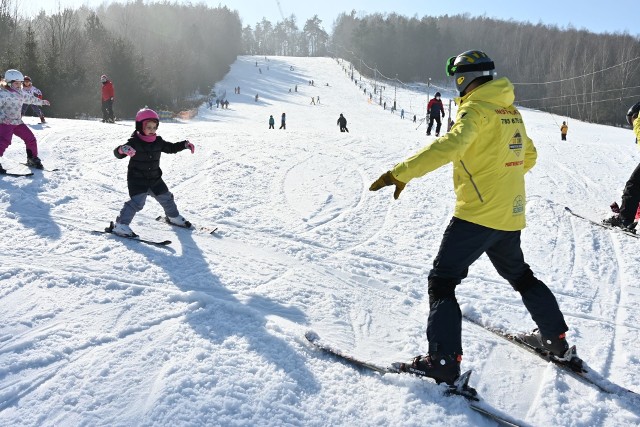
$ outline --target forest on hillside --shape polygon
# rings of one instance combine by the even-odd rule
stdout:
[[[28,74],[51,102],[50,116],[75,117],[81,114],[99,115],[100,74],[108,74],[116,86],[116,115],[130,116],[142,105],[177,110],[198,103],[225,74],[238,55],[333,56],[350,61],[361,75],[371,78],[387,78],[390,84],[429,82],[453,86],[453,82],[444,75],[444,64],[449,57],[470,49],[482,49],[495,61],[497,76],[506,76],[515,84],[518,104],[590,122],[620,126],[626,125],[624,117],[628,107],[640,99],[640,36],[623,33],[596,34],[587,30],[463,15],[411,18],[395,14],[359,14],[355,11],[340,13],[328,33],[324,24],[315,14],[300,26],[294,14],[274,24],[265,18],[253,25],[243,25],[239,12],[223,6],[212,8],[201,3],[145,2],[109,3],[97,8],[61,9],[49,15],[43,12],[31,19],[20,16],[17,0],[0,0],[0,69],[17,68]]]
[[[448,58],[462,52],[473,49],[484,50],[495,61],[497,76],[507,76],[516,86],[517,104],[587,121],[618,126],[626,125],[625,115],[630,105],[640,100],[640,37],[627,34],[597,34],[572,28],[563,29],[553,26],[492,19],[465,15],[413,18],[392,14],[388,15],[376,14],[360,16],[353,12],[340,14],[334,26],[331,42],[336,55],[352,62],[361,74],[370,77],[383,75],[390,79],[406,82],[426,82],[430,79],[445,83],[445,63]]]
[[[117,116],[130,117],[144,105],[159,109],[179,110],[201,100],[197,95],[207,95],[215,83],[226,74],[242,48],[242,23],[237,13],[225,7],[210,8],[202,4],[180,5],[168,2],[144,3],[140,0],[124,4],[114,3],[94,9],[83,7],[78,9],[62,8],[50,15],[43,12],[29,20],[20,16],[17,4],[10,0],[0,0],[0,70],[16,68],[31,77],[34,85],[41,89],[52,105],[46,109],[49,117],[76,117],[86,114],[100,117],[101,75],[106,74],[114,83],[116,94],[115,111]]]

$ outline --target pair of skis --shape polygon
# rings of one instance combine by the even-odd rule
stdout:
[[[472,371],[470,370],[460,375],[454,384],[445,388],[444,394],[450,396],[454,396],[458,395],[464,397],[467,403],[470,408],[491,420],[496,422],[501,425],[513,427],[518,427],[524,424],[506,414],[492,407],[482,400],[474,389],[468,385]],[[411,372],[407,371],[404,363],[398,362],[385,366],[362,360],[350,355],[336,347],[323,341],[316,332],[308,331],[305,335],[307,341],[320,350],[352,365],[379,373],[382,375],[389,374],[411,374]]]
[[[554,363],[557,367],[585,384],[592,386],[605,393],[630,399],[640,404],[640,396],[635,392],[627,389],[611,382],[598,373],[587,366],[582,360],[578,358],[574,346],[570,349],[567,356],[561,360],[530,346],[522,341],[515,335],[499,329],[486,326],[474,319],[467,317],[463,317],[474,325],[502,338],[530,353],[535,355],[548,362]],[[465,397],[470,408],[488,418],[502,425],[511,426],[519,426],[523,423],[504,413],[492,407],[482,400],[475,390],[468,385],[470,375],[472,371],[465,371],[454,384],[449,386],[445,391],[445,395],[459,395]],[[405,364],[397,362],[388,366],[384,366],[359,359],[323,341],[316,333],[309,331],[304,335],[308,342],[318,349],[350,364],[382,374],[393,374],[412,373],[405,368]]]
[[[114,223],[110,221],[110,225],[103,230],[93,230],[92,233],[103,234],[112,234],[119,237],[136,241],[142,243],[161,247],[170,245],[172,242],[169,240],[153,240],[141,237],[134,233],[133,235],[129,236],[124,236],[113,233]],[[208,234],[213,234],[217,231],[218,227],[208,228],[194,228],[191,223],[187,222],[184,227],[170,222],[163,216],[158,216],[155,220],[165,222],[173,226],[193,230],[197,230],[205,232]]]

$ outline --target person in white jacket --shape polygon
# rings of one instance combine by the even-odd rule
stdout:
[[[23,104],[45,105],[50,105],[49,101],[40,99],[22,90],[24,78],[20,71],[14,69],[10,69],[5,72],[4,76],[5,84],[0,87],[0,159],[11,142],[14,134],[25,142],[27,155],[27,165],[34,168],[43,169],[42,163],[38,156],[38,148],[36,138],[30,129],[23,123],[21,113]],[[0,173],[6,172],[0,163]]]
[[[42,92],[38,88],[33,85],[30,77],[26,75],[24,77],[23,92],[28,93],[38,98],[38,99],[42,99]],[[45,118],[41,108],[37,105],[24,103],[22,107],[22,116],[26,115],[29,108],[40,118],[41,123],[45,123]]]

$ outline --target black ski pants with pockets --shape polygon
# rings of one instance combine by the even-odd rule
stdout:
[[[429,345],[429,353],[437,353],[443,355],[462,354],[461,334],[462,316],[455,294],[455,287],[467,276],[469,266],[485,252],[499,274],[509,282],[514,289],[520,293],[523,302],[543,336],[557,336],[569,330],[553,294],[543,282],[534,277],[529,265],[525,263],[521,248],[520,231],[503,231],[485,227],[453,217],[443,235],[440,248],[428,277],[428,286],[430,310],[428,319],[427,334]]]

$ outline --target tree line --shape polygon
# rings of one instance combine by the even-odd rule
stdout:
[[[49,16],[43,12],[31,19],[19,18],[17,0],[0,0],[0,69],[17,68],[32,77],[33,81],[53,102],[47,113],[51,116],[76,117],[83,114],[100,116],[100,74],[107,74],[116,86],[116,114],[129,117],[143,105],[179,110],[202,101],[197,94],[206,95],[217,81],[223,78],[238,55],[337,56],[351,61],[361,74],[374,78],[372,68],[387,76],[410,82],[445,81],[444,64],[449,57],[470,49],[483,49],[495,61],[497,76],[507,76],[516,86],[517,102],[521,105],[587,121],[621,126],[625,124],[624,117],[628,106],[640,99],[640,38],[627,33],[595,34],[586,30],[462,15],[417,18],[391,14],[357,15],[355,11],[339,15],[329,35],[316,14],[299,29],[295,14],[274,24],[264,18],[253,26],[242,26],[238,12],[221,6],[211,8],[201,4],[178,5],[167,1],[148,3],[138,0],[124,4],[114,3],[96,8],[60,9]]]
[[[640,100],[640,38],[626,33],[598,34],[573,28],[561,29],[556,26],[499,20],[485,17],[471,17],[467,14],[451,16],[410,18],[394,14],[375,14],[360,16],[353,12],[340,14],[334,26],[331,44],[337,55],[351,61],[362,74],[373,78],[373,72],[360,61],[388,76],[397,76],[402,81],[425,82],[429,79],[445,81],[444,64],[449,57],[470,49],[482,49],[494,60],[498,77],[506,76],[516,85],[516,102],[521,105],[587,121],[620,126],[626,124],[624,117],[630,105]]]
[[[274,25],[264,17],[261,22],[256,24],[254,30],[249,24],[242,29],[242,44],[244,53],[252,55],[312,56],[326,56],[328,52],[329,35],[322,26],[322,20],[316,15],[306,21],[302,30],[297,27],[295,14],[281,21]]]
[[[202,4],[185,6],[167,2],[145,3],[141,0],[124,4],[115,3],[95,9],[84,7],[75,10],[65,7],[50,15],[42,12],[30,20],[18,16],[18,6],[10,0],[0,0],[0,71],[15,68],[32,78],[33,84],[42,90],[45,98],[53,101],[46,114],[52,117],[100,116],[101,75],[106,74],[114,83],[116,91],[115,115],[131,118],[138,109],[146,105],[158,109],[179,110],[201,102],[199,95],[207,95],[215,83],[224,77],[242,50],[242,24],[237,12],[224,7],[211,8]]]

